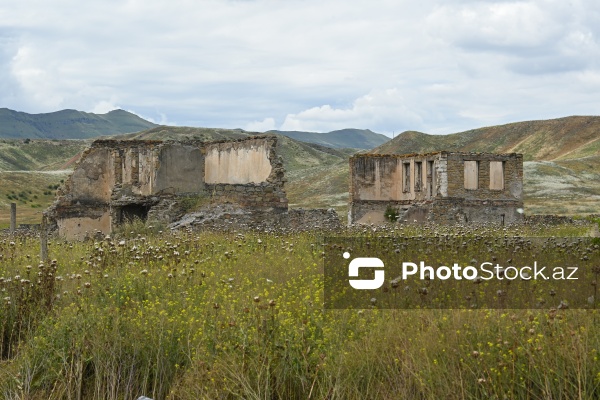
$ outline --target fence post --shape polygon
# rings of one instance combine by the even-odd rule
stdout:
[[[10,208],[10,234],[12,235],[15,233],[16,229],[16,203],[12,202],[11,201]]]
[[[40,228],[40,242],[41,246],[40,253],[40,258],[42,262],[45,262],[48,258],[48,235],[47,220],[47,216],[43,214],[42,218],[42,222]]]

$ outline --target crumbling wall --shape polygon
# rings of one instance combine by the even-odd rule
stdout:
[[[170,194],[185,193],[200,193],[204,191],[205,187],[203,176],[204,174],[204,158],[202,148],[200,143],[166,143],[161,146],[155,173],[155,181],[152,193],[157,194],[166,193]]]
[[[401,201],[406,200],[415,201],[433,198],[442,189],[437,187],[437,165],[440,159],[440,153],[432,153],[421,155],[367,155],[363,154],[355,156],[350,159],[351,182],[350,193],[351,201]]]
[[[512,153],[508,154],[472,153],[446,153],[447,162],[448,192],[448,197],[452,197],[476,200],[519,200],[522,198],[523,166],[523,158],[521,154]],[[476,189],[466,189],[464,177],[466,160],[477,163],[478,171],[478,184]],[[491,169],[490,162],[502,162],[504,169],[504,182],[502,190],[491,189],[492,181],[490,173]],[[498,175],[494,180],[499,180]]]
[[[341,229],[341,223],[334,209],[292,209],[287,212],[274,212],[244,208],[231,204],[221,204],[213,207],[205,207],[195,212],[186,215],[168,227],[172,229],[203,229],[225,231],[234,230],[238,231],[242,230],[272,230],[293,232],[318,229],[329,231]]]
[[[434,199],[447,193],[447,180],[444,174],[446,170],[446,161],[443,153],[430,153],[426,154],[391,155],[361,154],[350,158],[350,169],[351,173],[349,223],[379,223],[387,221],[383,215],[389,205],[398,211],[399,219],[412,218],[422,219],[426,213],[420,212],[416,215],[411,215],[411,206],[418,203],[428,204]]]
[[[420,223],[429,221],[440,223],[489,223],[508,224],[523,221],[522,183],[523,179],[522,154],[463,153],[442,151],[437,153],[398,155],[381,155],[363,154],[352,157],[350,161],[351,181],[350,192],[349,223],[379,223],[386,222],[385,213],[389,209],[394,211],[398,222]]]
[[[206,145],[205,166],[205,182],[209,184],[240,184],[259,183],[266,182],[270,175],[272,170],[270,156],[271,144],[264,140],[260,139],[252,139],[242,142],[219,142]]]
[[[185,211],[182,202],[183,197],[193,195],[213,204],[228,203],[252,209],[286,211],[288,205],[284,188],[285,180],[282,159],[275,154],[276,136],[262,136],[238,140],[207,143],[196,141],[174,142],[127,140],[97,140],[83,154],[73,173],[59,192],[59,197],[46,213],[58,229],[60,235],[73,239],[98,232],[109,233],[115,226],[133,218],[154,219],[164,222],[171,222]]]
[[[96,218],[88,216],[83,217],[70,217],[62,218],[57,220],[58,229],[67,240],[81,240],[89,236],[89,232],[104,232],[102,233],[110,232],[112,220],[111,216],[109,212],[104,212]]]
[[[255,209],[274,209],[282,211],[288,210],[288,202],[284,187],[285,181],[283,161],[276,153],[276,137],[269,136],[264,138],[239,141],[225,141],[208,144],[206,148],[205,174],[206,180],[206,190],[212,200],[217,203],[234,203],[244,207],[249,207]],[[234,155],[240,155],[239,161],[234,161]],[[222,167],[223,171],[217,170]]]
[[[83,155],[78,167],[73,173],[67,182],[66,195],[80,204],[90,204],[106,202],[110,200],[111,195],[115,182],[113,163],[114,159],[113,155],[110,149],[93,147]]]

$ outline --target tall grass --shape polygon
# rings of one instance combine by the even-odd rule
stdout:
[[[577,310],[427,310],[323,310],[322,238],[318,232],[296,234],[180,232],[150,233],[137,226],[123,228],[117,237],[95,242],[75,243],[53,240],[49,254],[57,260],[41,268],[35,260],[37,252],[36,242],[5,238],[0,243],[1,265],[0,332],[11,332],[0,363],[0,397],[8,399],[137,399],[141,394],[156,399],[262,399],[513,398],[552,399],[596,398],[600,389],[600,332],[595,311]],[[582,234],[569,227],[539,228],[509,228],[499,234],[531,233],[556,234]],[[29,283],[14,284],[16,276],[24,277],[30,271]],[[424,233],[417,228],[406,228],[396,234]],[[375,235],[370,228],[350,234]]]

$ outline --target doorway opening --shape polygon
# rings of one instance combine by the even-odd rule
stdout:
[[[138,219],[142,221],[146,221],[147,219],[150,206],[145,205],[141,204],[130,204],[121,207],[119,214],[119,222],[124,223],[128,222],[130,223]]]

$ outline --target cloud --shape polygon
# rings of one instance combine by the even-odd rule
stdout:
[[[438,8],[428,16],[427,21],[430,28],[441,39],[457,45],[465,49],[475,51],[505,51],[510,52],[522,49],[531,49],[544,45],[560,36],[561,24],[554,23],[553,16],[541,2],[527,1],[509,2],[469,2],[465,4],[450,4]]]
[[[596,64],[600,50],[598,43],[599,28],[597,23],[591,23],[586,15],[591,10],[599,8],[584,0],[577,0],[570,2],[547,0],[543,1],[520,1],[453,4],[440,7],[430,14],[427,19],[429,32],[446,43],[468,52],[493,57],[510,71],[526,75],[555,74],[585,69]]]
[[[94,113],[100,114],[104,114],[116,109],[117,109],[121,108],[115,105],[114,105],[112,101],[101,100],[101,101],[97,103],[94,107],[91,112]]]
[[[288,114],[281,127],[282,130],[293,130],[325,132],[346,127],[367,128],[383,133],[391,133],[412,126],[422,126],[422,118],[407,106],[404,98],[398,89],[388,89],[386,90],[375,90],[366,95],[359,97],[348,108],[335,108],[329,105],[325,105],[308,109],[295,114]]]
[[[276,128],[275,120],[271,116],[261,121],[254,121],[247,124],[244,128],[244,130],[252,132],[265,132],[271,130],[275,130]]]
[[[539,0],[515,1],[437,0],[427,2],[376,0],[331,0],[245,1],[207,0],[85,1],[74,6],[71,0],[24,0],[0,5],[0,100],[3,106],[29,112],[46,112],[64,108],[103,112],[116,105],[161,122],[176,121],[183,125],[260,130],[278,126],[288,129],[323,130],[358,127],[389,133],[403,129],[442,133],[520,119],[536,119],[573,114],[596,114],[600,104],[592,95],[588,86],[600,73],[600,3],[594,0]]]

